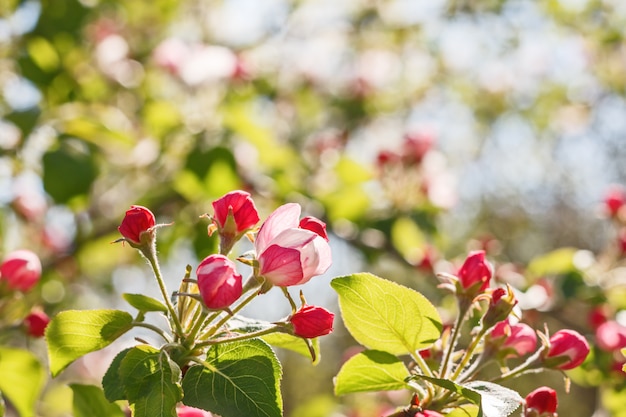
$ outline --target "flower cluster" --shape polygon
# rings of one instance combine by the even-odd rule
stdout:
[[[471,251],[454,274],[440,273],[441,287],[451,292],[457,300],[458,317],[455,323],[444,330],[441,338],[428,349],[411,356],[415,360],[413,388],[420,397],[419,403],[414,403],[391,416],[418,415],[437,415],[450,412],[461,399],[455,394],[446,391],[453,384],[462,387],[474,387],[473,382],[478,382],[484,369],[492,364],[499,365],[499,374],[483,384],[497,383],[529,373],[541,372],[546,369],[568,371],[581,365],[589,354],[590,348],[586,338],[576,331],[565,328],[552,334],[536,331],[529,325],[520,321],[521,310],[515,308],[518,303],[514,291],[509,285],[491,287],[495,268],[486,258],[485,251]],[[550,388],[542,387],[526,397],[523,415],[527,417],[556,417],[556,393]],[[502,388],[502,401],[506,404],[508,394],[512,410],[519,405],[516,393],[509,394]],[[458,346],[469,326],[469,342],[467,346]],[[509,368],[509,362],[517,365]],[[495,385],[492,390],[500,390]]]
[[[331,265],[331,252],[325,224],[319,219],[309,216],[301,218],[301,206],[292,202],[278,207],[263,223],[256,233],[254,229],[260,218],[256,207],[249,193],[242,191],[233,191],[212,202],[214,213],[210,218],[209,234],[218,233],[220,240],[220,253],[209,255],[201,261],[196,269],[196,280],[189,281],[196,285],[204,309],[208,311],[228,310],[231,305],[241,298],[245,290],[260,287],[264,293],[274,286],[284,288],[304,284],[314,277],[323,274]],[[154,214],[147,208],[135,205],[130,208],[118,229],[126,242],[137,248],[148,257],[152,257],[157,225]],[[301,337],[312,339],[332,332],[333,314],[322,307],[304,305],[297,311],[289,293],[285,291],[293,309],[292,313],[280,329]],[[238,272],[236,263],[228,257],[235,243],[248,233],[253,241],[255,252],[252,259],[246,258],[240,260],[253,266],[253,273],[244,288],[242,275]],[[179,296],[194,295],[188,292],[178,292]],[[239,304],[238,309],[244,306]]]

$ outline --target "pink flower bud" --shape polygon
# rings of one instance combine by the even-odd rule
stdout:
[[[547,354],[544,359],[544,362],[547,366],[563,370],[573,369],[583,363],[590,351],[590,348],[586,339],[576,331],[567,329],[558,331],[550,337],[549,344],[549,349]],[[562,361],[556,362],[553,366],[551,363],[551,358],[566,358],[567,360],[563,362]]]
[[[0,266],[0,283],[5,282],[10,289],[19,291],[26,292],[33,288],[40,279],[42,271],[42,266],[39,257],[34,253],[28,250],[17,250],[8,254]]]
[[[596,343],[599,348],[605,351],[610,352],[626,347],[626,327],[623,326],[615,321],[611,320],[601,324],[597,328],[595,334]]]
[[[626,202],[626,191],[623,186],[618,185],[614,185],[608,189],[604,199],[604,203],[605,209],[609,216],[615,217]]]
[[[489,262],[485,260],[485,251],[480,250],[470,252],[459,271],[457,275],[463,288],[467,290],[476,286],[478,287],[478,292],[481,293],[485,291],[489,286],[489,282],[493,274],[493,267]]]
[[[150,242],[154,237],[153,231],[155,224],[155,216],[150,210],[142,206],[132,205],[130,209],[126,211],[124,219],[118,229],[127,242],[136,245],[142,245],[143,243]]]
[[[491,297],[488,309],[482,319],[484,327],[488,328],[506,319],[510,314],[517,302],[511,287],[507,285],[507,288],[497,288],[491,291]]]
[[[234,263],[224,255],[214,254],[205,258],[199,265],[196,271],[199,291],[206,307],[210,309],[222,309],[228,307],[240,297],[242,293],[242,276],[236,271],[236,267]]]
[[[532,352],[536,349],[537,341],[537,336],[535,331],[529,326],[523,323],[511,324],[506,319],[496,325],[491,332],[491,339],[498,339],[504,337],[501,347],[502,351],[507,349],[515,353],[514,354],[510,354],[507,356],[523,356]]]
[[[317,233],[299,228],[300,205],[291,203],[280,207],[272,213],[262,225],[255,241],[255,246],[259,268],[259,275],[265,278],[271,284],[283,287],[307,283],[313,276],[322,275],[329,267],[332,261],[330,247],[324,238]]]
[[[33,311],[26,316],[23,322],[26,331],[30,336],[38,338],[44,336],[45,330],[50,321],[49,316],[45,312],[41,311]]]
[[[524,417],[549,417],[556,416],[556,411],[558,403],[556,391],[548,387],[545,386],[538,388],[527,395],[525,399],[524,413]]]
[[[212,203],[214,211],[214,220],[219,231],[222,233],[234,236],[242,234],[255,226],[259,220],[258,212],[252,199],[250,194],[244,191],[236,190],[226,194]]]
[[[316,233],[328,242],[329,241],[328,236],[326,230],[326,224],[320,220],[312,216],[308,216],[301,219],[298,226],[302,229],[309,230]]]
[[[403,152],[403,158],[406,164],[410,165],[413,164],[419,164],[427,153],[431,150],[434,144],[435,140],[433,135],[425,132],[410,132],[404,135]]]
[[[291,316],[289,320],[293,326],[293,331],[295,335],[304,338],[314,338],[332,333],[334,314],[321,307],[306,305],[303,306]]]
[[[183,405],[177,407],[177,417],[210,417],[214,416],[210,412],[200,409]]]

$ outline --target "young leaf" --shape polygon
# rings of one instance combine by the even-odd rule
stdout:
[[[306,357],[311,357],[311,352],[310,352],[306,342],[301,338],[285,333],[272,333],[261,337],[263,340],[272,346],[290,350]],[[314,365],[320,362],[320,356],[319,341],[317,338],[311,340],[315,357],[313,360]]]
[[[224,417],[282,417],[282,398],[280,392],[281,367],[272,349],[259,338],[237,342],[215,345],[208,352],[205,366],[193,366],[187,371],[182,384],[185,396],[183,402],[187,405],[216,413]]]
[[[54,378],[73,361],[86,354],[103,348],[107,346],[131,328],[132,317],[129,313],[117,310],[68,310],[57,314],[49,324],[46,330],[46,337],[51,373]]]
[[[515,391],[494,383],[483,381],[470,381],[463,386],[481,394],[481,401],[484,417],[505,417],[510,415],[523,403],[523,398]]]
[[[122,361],[126,355],[132,348],[127,348],[118,353],[109,366],[109,367],[103,377],[102,382],[105,397],[110,402],[121,400],[126,400],[127,398],[119,371]]]
[[[158,300],[151,297],[140,294],[134,294],[126,293],[122,296],[131,306],[142,312],[167,312],[167,307],[162,303]]]
[[[360,273],[333,279],[330,284],[339,295],[339,303],[344,322],[349,331],[358,342],[371,349],[380,350],[397,355],[411,353],[429,346],[439,338],[442,326],[437,310],[423,295],[411,289],[368,273]]]
[[[464,387],[450,380],[437,378],[429,377],[422,375],[414,375],[409,379],[423,379],[448,390],[459,395],[478,407],[478,411],[475,417],[480,417],[487,416],[483,414],[483,409],[481,403],[481,396],[479,393],[472,390]]]
[[[408,370],[402,361],[395,356],[383,351],[369,350],[357,354],[344,363],[337,376],[335,382],[335,395],[342,395],[356,392],[379,391],[388,391],[408,388],[405,381],[410,375]]]
[[[98,386],[75,384],[69,385],[73,392],[73,409],[74,417],[125,417],[125,414],[117,404],[109,402],[105,397],[103,392]]]
[[[11,402],[21,417],[35,417],[36,404],[45,383],[46,373],[43,367],[36,357],[31,353],[25,350],[5,347],[0,347],[0,390],[4,396]]]
[[[119,372],[127,397],[133,411],[133,417],[177,417],[175,406],[182,398],[182,391],[180,385],[181,371],[177,364],[170,359],[166,352],[158,350],[148,345],[141,345],[130,349],[121,361]]]

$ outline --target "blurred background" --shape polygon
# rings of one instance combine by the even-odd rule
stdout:
[[[600,310],[606,319],[626,326],[626,274],[623,267],[625,217],[606,211],[605,195],[626,180],[626,3],[620,0],[155,0],[151,1],[73,0],[0,0],[0,255],[21,247],[35,251],[44,260],[44,277],[30,299],[51,315],[66,308],[125,308],[120,295],[125,292],[159,295],[146,266],[134,250],[110,243],[119,238],[117,227],[130,204],[149,206],[160,223],[175,223],[159,231],[158,247],[170,290],[176,289],[187,264],[194,265],[216,248],[215,237],[207,236],[207,220],[198,216],[212,212],[211,201],[232,189],[251,191],[263,218],[282,202],[299,202],[307,214],[323,218],[332,232],[334,263],[330,271],[302,288],[309,302],[337,310],[336,297],[328,285],[331,277],[366,270],[419,290],[444,309],[454,302],[438,290],[434,271],[452,271],[471,249],[485,249],[497,269],[496,280],[515,285],[526,320],[540,329],[574,328],[593,339],[595,328],[587,317]],[[404,393],[334,397],[332,378],[356,344],[338,322],[336,331],[322,342],[322,362],[314,367],[306,359],[283,351],[285,416],[298,417],[372,417],[407,401]],[[574,371],[570,395],[561,374],[543,373],[541,384],[559,389],[560,413],[565,416],[626,416],[625,377],[615,370],[624,357],[596,347],[585,369]],[[74,364],[69,375],[48,383],[38,413],[43,417],[70,416],[67,381],[98,381],[119,345]],[[281,295],[269,293],[266,301],[252,305],[248,314],[271,320],[289,314]],[[537,387],[537,377],[517,380],[513,386],[523,395]],[[43,341],[27,341],[33,351],[44,352]],[[21,338],[5,338],[1,343],[24,344]]]

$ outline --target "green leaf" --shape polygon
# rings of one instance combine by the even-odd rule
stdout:
[[[87,194],[97,175],[97,170],[94,158],[89,149],[84,143],[76,139],[69,139],[63,141],[58,149],[52,150],[44,154],[42,161],[44,173],[43,178],[43,184],[46,191],[57,203],[62,204],[67,202],[74,197]]]
[[[0,390],[3,394],[13,405],[21,417],[34,417],[37,403],[44,385],[46,377],[46,372],[36,356],[26,350],[6,347],[0,347]]]
[[[380,391],[386,391],[404,389],[408,387],[405,381],[410,375],[408,370],[402,361],[400,361],[397,357],[386,352],[374,350],[368,350],[355,355],[345,362],[337,375],[335,382],[335,395],[342,395],[357,392]]]
[[[483,410],[481,400],[481,395],[477,392],[471,389],[466,388],[450,380],[437,378],[429,377],[422,375],[415,375],[409,379],[423,379],[448,390],[459,395],[478,407],[478,412],[476,417],[480,417],[487,416],[483,414]]]
[[[4,417],[5,413],[5,406],[4,399],[2,395],[2,393],[0,390],[0,416],[3,417]]]
[[[162,303],[158,300],[148,296],[141,294],[136,294],[124,293],[123,297],[131,306],[135,308],[141,312],[167,312],[167,307]]]
[[[537,277],[549,275],[563,274],[575,270],[574,260],[574,256],[579,250],[575,248],[560,248],[533,259],[528,265],[527,270],[529,273]]]
[[[46,329],[46,339],[48,346],[48,353],[51,373],[54,378],[73,361],[88,353],[101,349],[107,346],[131,328],[133,319],[129,313],[118,310],[67,310],[56,315]]]
[[[74,417],[125,417],[125,414],[117,404],[109,402],[105,397],[103,391],[98,386],[75,384],[69,384],[74,394],[73,401],[73,409]]]
[[[284,333],[272,333],[262,337],[263,340],[269,344],[275,347],[286,349],[307,357],[311,357],[311,352],[305,340],[299,337]],[[319,339],[311,339],[311,341],[314,355],[313,364],[319,363],[320,359]]]
[[[393,245],[404,258],[411,263],[415,264],[422,260],[425,253],[424,248],[426,241],[424,234],[416,223],[410,217],[400,217],[394,221],[391,230],[391,240]]]
[[[446,417],[477,417],[479,408],[475,405],[466,405],[459,407],[455,408],[450,412],[445,414]]]
[[[434,378],[418,375],[410,378],[421,378],[456,393],[478,407],[478,411],[475,417],[504,417],[508,416],[516,410],[522,403],[523,399],[517,392],[510,389],[494,383],[483,381],[472,381],[462,386],[457,384],[452,381],[445,379]]]
[[[207,355],[205,366],[191,366],[183,379],[183,389],[185,394],[183,402],[187,405],[216,413],[224,417],[282,417],[282,398],[280,392],[281,367],[272,349],[260,339],[252,339],[212,346]]]
[[[411,353],[428,347],[439,338],[442,326],[437,310],[423,295],[411,289],[368,273],[360,273],[333,279],[331,285],[339,295],[339,303],[344,323],[351,334],[358,342],[371,349],[384,351],[397,355]]]
[[[523,398],[515,391],[494,383],[483,381],[471,381],[463,386],[481,394],[481,404],[484,417],[505,417],[510,415],[523,403]]]
[[[122,360],[119,369],[119,373],[129,402],[133,411],[133,417],[176,417],[176,405],[183,397],[180,385],[181,371],[177,364],[173,362],[165,352],[147,345],[142,345],[133,348],[128,351]]]
[[[127,348],[116,355],[103,377],[102,382],[105,397],[111,402],[121,400],[127,400],[127,398],[119,371],[122,361],[126,355],[132,348]]]

